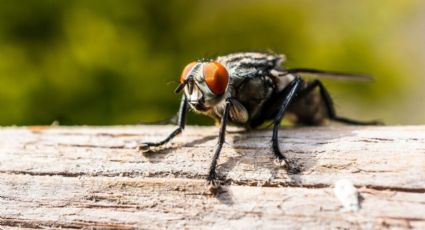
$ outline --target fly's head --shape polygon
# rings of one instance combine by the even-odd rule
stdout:
[[[183,89],[186,97],[191,107],[198,111],[205,112],[222,100],[229,82],[229,76],[228,72],[224,66],[217,62],[212,61],[210,62],[193,62],[188,64],[184,69],[180,78],[180,83],[175,91],[178,92]]]

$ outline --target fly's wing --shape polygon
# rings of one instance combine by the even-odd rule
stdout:
[[[271,75],[273,75],[281,77],[287,75],[312,75],[316,77],[325,77],[339,79],[347,79],[361,81],[370,81],[374,79],[368,75],[360,74],[345,73],[334,71],[319,70],[310,68],[304,68],[282,69],[281,65],[286,59],[285,55],[279,54],[256,52],[240,52],[218,57],[216,61],[224,65],[227,69],[230,75],[233,80],[251,78],[260,77],[266,75],[273,70],[278,71]]]
[[[292,68],[294,69],[290,69],[284,70],[284,74],[298,74],[302,75],[305,74],[320,77],[340,79],[346,79],[360,81],[372,81],[373,79],[372,77],[367,75],[361,74],[345,73],[333,71],[329,71],[313,69],[309,68]]]
[[[243,52],[239,53],[235,53],[219,57],[215,60],[225,66],[233,80],[240,78],[253,78],[263,76],[271,70],[280,67],[281,63],[285,61],[285,56],[276,54],[269,53],[251,52]]]

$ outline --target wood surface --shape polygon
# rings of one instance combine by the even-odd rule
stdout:
[[[425,229],[425,126],[360,127],[356,126],[343,126],[304,128],[287,128],[280,131],[280,146],[286,156],[300,169],[300,173],[290,174],[274,164],[270,148],[271,130],[262,130],[247,132],[233,127],[229,129],[218,167],[218,173],[224,184],[215,194],[204,183],[217,139],[218,127],[188,127],[168,145],[146,152],[137,151],[139,142],[160,140],[173,130],[175,126],[58,127],[9,127],[0,129],[0,228],[84,228],[197,229],[294,229],[303,228],[320,229],[339,228],[362,229],[408,228]],[[343,211],[341,203],[334,194],[333,185],[340,179],[347,179],[354,184],[361,196],[361,209],[356,212]]]

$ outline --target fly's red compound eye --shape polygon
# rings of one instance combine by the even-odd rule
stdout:
[[[192,70],[192,68],[198,63],[196,62],[192,62],[185,66],[184,70],[183,68],[183,71],[180,77],[180,83],[184,83],[183,82],[186,78],[190,70]]]
[[[228,84],[229,78],[229,76],[227,71],[225,67],[221,64],[217,62],[209,62],[204,64],[203,68],[204,78],[206,83],[208,87],[214,94],[219,95],[223,94],[225,91]]]

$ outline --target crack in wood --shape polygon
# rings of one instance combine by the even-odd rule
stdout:
[[[0,226],[16,227],[23,228],[33,228],[37,229],[54,228],[77,229],[85,228],[89,226],[96,228],[109,229],[134,229],[134,226],[130,224],[113,224],[108,222],[92,221],[77,220],[73,221],[62,221],[58,220],[52,221],[42,221],[34,219],[11,218],[5,217],[0,217]]]

